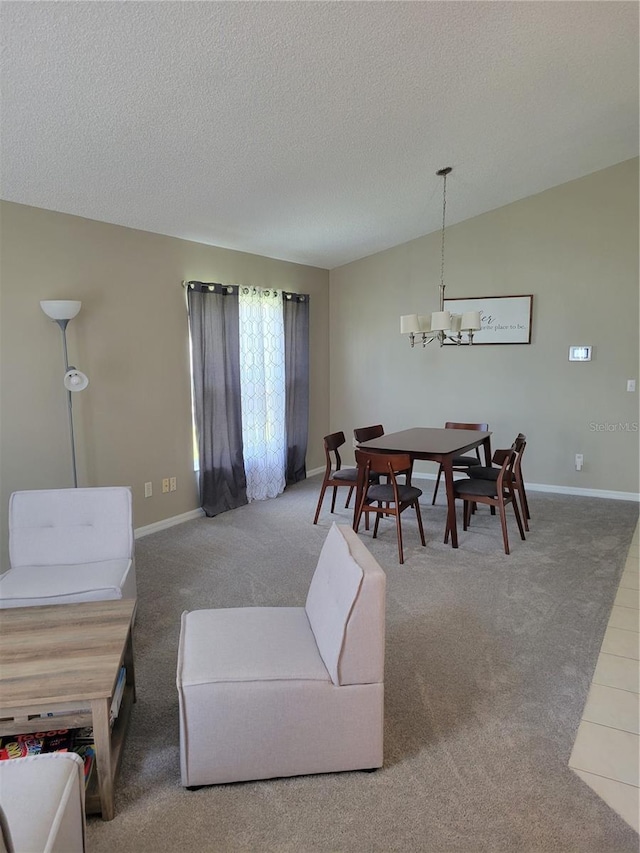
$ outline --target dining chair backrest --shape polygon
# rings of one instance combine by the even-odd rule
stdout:
[[[510,449],[515,451],[518,457],[514,464],[514,469],[519,470],[521,457],[526,447],[526,436],[521,433],[520,432],[513,442]],[[492,459],[492,463],[496,465],[501,466],[508,451],[508,449],[497,449],[494,453]]]
[[[445,429],[471,430],[474,431],[488,431],[489,428],[488,423],[472,423],[450,422],[445,422]],[[456,465],[456,460],[454,460],[453,470],[464,470],[465,467],[463,463]],[[475,454],[478,460],[481,460],[479,447],[475,447]],[[460,457],[458,461],[462,458],[468,458],[466,457]]]
[[[336,470],[340,470],[342,462],[339,451],[339,448],[347,442],[343,431],[341,431],[325,436],[323,440],[327,464],[330,468],[335,460]],[[332,452],[334,455],[334,461],[331,457]]]
[[[365,442],[380,437],[384,435],[384,428],[382,424],[378,424],[376,425],[354,429],[354,437],[358,443]]]
[[[488,431],[488,423],[472,423],[450,422],[445,422],[445,428],[448,429],[474,430],[481,431]]]
[[[406,474],[410,475],[412,468],[412,460],[410,454],[396,453],[371,453],[363,450],[355,449],[355,456],[358,469],[363,471],[362,477],[367,477],[371,473],[390,475],[391,481],[395,480],[396,475],[402,474]]]
[[[514,463],[513,470],[514,482],[520,496],[522,507],[524,524],[527,531],[529,530],[528,522],[531,518],[525,486],[521,468],[522,464],[522,459],[527,442],[525,434],[519,433],[514,443],[513,447],[517,454],[517,457]]]
[[[512,480],[513,476],[513,469],[518,456],[516,451],[513,447],[505,451],[505,452],[496,481],[497,496],[502,496],[505,489],[509,490],[509,484]]]

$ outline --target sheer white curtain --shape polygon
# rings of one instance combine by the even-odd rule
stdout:
[[[247,497],[249,501],[275,497],[284,491],[286,455],[284,323],[281,291],[241,286],[239,295],[240,371],[243,451],[247,485]]]

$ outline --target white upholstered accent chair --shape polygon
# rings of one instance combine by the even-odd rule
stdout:
[[[75,753],[53,752],[0,761],[0,851],[10,853],[82,853],[85,849],[85,819],[84,810],[85,788],[83,760]]]
[[[350,527],[333,525],[328,533],[313,576],[304,607],[254,607],[191,611],[183,614],[178,658],[177,679],[180,710],[180,745],[182,785],[193,786],[306,774],[377,768],[383,764],[383,678],[385,635],[385,573]]]
[[[0,576],[0,608],[16,607],[136,597],[136,585],[131,491],[127,486],[73,489],[20,491],[11,495],[9,507],[9,538],[10,570]]]

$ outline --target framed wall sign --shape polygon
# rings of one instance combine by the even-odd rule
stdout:
[[[505,296],[462,298],[444,298],[444,309],[458,315],[468,311],[480,311],[481,319],[481,330],[474,333],[473,345],[506,344],[531,344],[532,306],[533,295],[520,295],[518,296]],[[455,346],[455,343],[447,341],[445,345]]]

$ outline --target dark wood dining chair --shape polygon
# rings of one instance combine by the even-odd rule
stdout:
[[[469,469],[473,467],[482,465],[479,448],[475,448],[475,456],[470,456],[462,455],[453,457],[453,471],[468,473]],[[454,429],[471,430],[488,431],[488,423],[469,423],[445,422],[445,429]],[[432,500],[432,505],[435,505],[440,481],[443,470],[442,464],[440,464],[437,474]]]
[[[426,545],[419,503],[419,497],[423,494],[420,489],[411,485],[412,461],[409,454],[391,453],[370,453],[356,449],[355,453],[358,470],[358,499],[356,515],[354,522],[354,529],[357,533],[362,514],[374,513],[376,517],[373,532],[373,538],[377,537],[380,518],[384,516],[395,516],[399,558],[400,565],[404,563],[401,518],[402,511],[414,506],[422,545]],[[371,482],[372,477],[387,476],[387,483]],[[399,475],[405,475],[406,483],[398,482]]]
[[[380,424],[370,426],[361,428],[357,428],[353,430],[355,440],[359,443],[365,442],[379,437],[384,435],[384,427]]]
[[[358,468],[342,468],[342,462],[339,450],[346,442],[344,432],[340,431],[323,437],[326,462],[326,466],[313,524],[317,524],[325,493],[328,488],[333,488],[333,492],[331,504],[331,513],[335,512],[335,505],[338,487],[348,487],[349,489],[345,505],[347,509],[358,479]]]
[[[525,435],[519,433],[511,447],[517,454],[513,467],[513,487],[518,496],[523,523],[525,530],[529,531],[529,520],[531,519],[524,481],[522,473],[522,457],[527,444]],[[471,468],[468,473],[472,479],[497,480],[500,469],[502,463],[507,450],[495,450],[492,460],[492,467],[480,466]]]
[[[515,494],[513,482],[513,469],[517,455],[515,449],[504,450],[504,458],[495,480],[465,478],[454,481],[454,497],[463,501],[463,530],[467,530],[470,523],[473,505],[479,503],[487,504],[492,507],[496,507],[500,516],[505,554],[510,554],[506,520],[506,504],[512,504],[521,539],[525,541],[525,534]],[[445,544],[448,543],[450,530],[448,522],[445,534]]]
[[[384,428],[382,424],[378,424],[361,428],[354,428],[353,432],[355,441],[359,444],[379,437],[384,435]],[[365,513],[365,529],[369,531],[369,514]],[[372,480],[375,482],[379,482],[379,475],[375,475]]]

